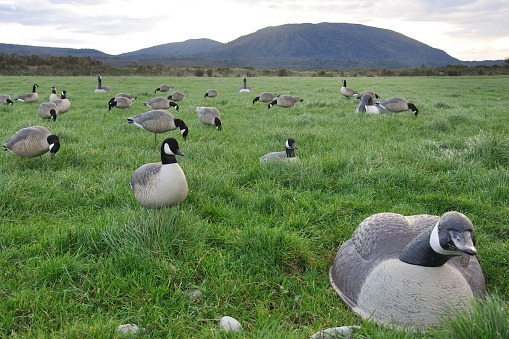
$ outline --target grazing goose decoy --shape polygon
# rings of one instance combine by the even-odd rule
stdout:
[[[243,78],[243,85],[238,87],[237,92],[252,92],[251,88],[247,86],[247,75],[244,75]]]
[[[53,121],[56,121],[58,113],[58,106],[53,102],[48,102],[44,103],[41,103],[39,107],[38,112],[39,116],[44,119],[53,119]]]
[[[375,102],[381,101],[378,99],[373,99],[371,94],[370,93],[366,93],[362,96],[361,101],[355,111],[356,113],[359,112],[364,112],[372,114],[377,114],[392,113],[381,106],[375,105]]]
[[[411,110],[414,114],[416,117],[418,114],[418,110],[416,106],[412,103],[409,103],[405,98],[399,97],[393,97],[391,98],[385,99],[375,104],[380,106],[389,111],[394,113],[406,111]]]
[[[10,96],[6,94],[0,94],[0,104],[9,104],[13,105],[13,101],[12,101]]]
[[[155,91],[156,94],[158,91],[163,92],[167,92],[171,89],[173,89],[173,87],[168,85],[160,85]]]
[[[115,95],[115,99],[116,98],[122,97],[127,98],[132,101],[138,98],[137,97],[137,96],[132,95],[124,93],[119,93]]]
[[[9,151],[21,157],[28,158],[39,156],[42,161],[42,155],[50,151],[52,160],[60,148],[59,138],[55,135],[51,134],[47,129],[41,126],[33,126],[31,127],[23,128],[17,131],[3,146],[5,151]]]
[[[127,118],[128,123],[132,124],[155,134],[155,143],[156,139],[157,133],[162,133],[179,128],[184,141],[186,140],[188,133],[188,128],[182,119],[177,119],[169,112],[165,110],[154,110],[136,115],[132,117]]]
[[[254,99],[253,100],[253,104],[259,101],[261,102],[268,103],[272,102],[274,99],[278,97],[278,96],[279,95],[268,92],[262,92],[259,96]]]
[[[115,98],[111,98],[109,102],[109,110],[110,112],[112,107],[116,107],[122,109],[124,109],[130,107],[133,103],[133,101],[126,97],[113,97]]]
[[[361,99],[364,95],[365,94],[369,94],[373,100],[380,99],[379,95],[378,95],[372,91],[368,91],[370,90],[366,91],[365,91],[361,93],[356,96],[358,98],[356,99]]]
[[[108,86],[102,86],[102,79],[100,75],[98,75],[97,78],[98,82],[98,86],[96,88],[94,92],[110,92],[112,91],[110,87]]]
[[[263,163],[269,161],[276,161],[274,160],[283,161],[298,161],[299,159],[295,154],[295,149],[297,149],[297,147],[293,138],[288,138],[285,144],[286,150],[286,151],[277,152],[273,152],[266,154],[259,158],[260,162]]]
[[[196,111],[198,118],[203,124],[210,125],[215,125],[218,131],[222,130],[222,126],[220,118],[220,114],[218,110],[214,107],[209,107],[197,106]]]
[[[70,102],[67,98],[66,93],[68,93],[64,90],[61,95],[61,99],[58,99],[51,102],[53,102],[57,105],[58,109],[58,114],[62,114],[68,112],[70,108]]]
[[[465,215],[451,210],[441,216],[423,215],[405,216],[393,213],[379,213],[365,219],[356,229],[350,239],[343,243],[337,254],[329,273],[330,282],[342,300],[364,319],[368,318],[383,324],[395,323],[406,327],[413,326],[424,328],[437,325],[440,320],[440,313],[447,314],[453,309],[471,306],[469,299],[485,296],[487,292],[481,268],[476,258],[475,240],[472,223]]]
[[[173,138],[168,138],[163,141],[161,148],[161,162],[157,163],[150,163],[143,165],[136,170],[131,177],[130,184],[136,200],[142,207],[149,208],[157,208],[168,207],[180,203],[187,197],[188,191],[188,185],[185,175],[176,160],[176,155],[185,156],[179,149],[178,142]]]
[[[275,105],[286,108],[290,108],[291,107],[295,104],[303,101],[304,100],[290,95],[281,95],[268,104],[268,109]]]
[[[18,96],[15,100],[27,103],[32,103],[37,101],[38,99],[38,93],[36,92],[36,88],[39,87],[37,84],[34,84],[32,93],[29,93]]]
[[[358,95],[359,93],[351,88],[346,87],[346,80],[342,80],[343,84],[343,86],[340,91],[341,94],[346,97],[350,98],[350,97]]]
[[[220,91],[213,89],[208,89],[206,93],[205,92],[205,97],[216,97],[220,92]]]
[[[178,111],[179,111],[179,105],[169,100],[170,97],[167,98],[163,97],[157,97],[143,103],[144,106],[147,106],[153,109],[165,109],[173,107]]]
[[[169,100],[178,101],[180,101],[187,97],[188,95],[178,91],[173,91],[168,97]]]
[[[56,89],[53,85],[53,87],[51,87],[51,92],[50,96],[49,101],[53,101],[56,100],[61,99],[61,95],[59,95],[56,93]]]

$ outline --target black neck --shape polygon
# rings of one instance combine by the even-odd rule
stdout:
[[[400,255],[400,260],[407,263],[421,266],[432,267],[436,267],[444,265],[452,256],[445,255],[435,252],[432,248],[430,244],[430,238],[433,227],[428,230],[424,231],[420,234],[411,242],[403,249]]]
[[[295,157],[295,152],[293,148],[286,148],[286,156],[289,158]]]
[[[169,155],[163,152],[162,152],[161,156],[161,160],[163,165],[177,163],[176,156],[174,155]]]

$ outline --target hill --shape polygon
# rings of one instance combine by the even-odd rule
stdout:
[[[45,47],[22,45],[12,44],[8,44],[0,43],[0,53],[5,54],[32,55],[47,56],[47,55],[56,56],[66,56],[70,55],[80,57],[84,56],[88,56],[96,58],[100,58],[109,57],[110,55],[94,49],[83,49],[65,48]]]
[[[192,56],[209,51],[224,44],[217,41],[209,39],[191,39],[183,42],[169,43],[143,49],[117,55],[120,57],[133,57],[178,56],[185,56],[183,55]]]

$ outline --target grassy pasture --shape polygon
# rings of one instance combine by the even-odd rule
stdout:
[[[253,93],[236,93],[242,78],[213,78],[103,77],[103,84],[111,87],[114,93],[93,93],[98,80],[94,77],[1,77],[0,92],[14,97],[30,91],[34,82],[40,86],[38,103],[0,106],[0,140],[2,144],[20,128],[42,124],[61,139],[61,148],[52,162],[46,153],[44,166],[39,158],[25,159],[4,151],[0,157],[0,338],[15,334],[30,337],[114,337],[117,325],[133,322],[146,329],[145,337],[284,337],[307,338],[319,329],[347,325],[361,325],[360,336],[410,337],[363,322],[341,302],[328,283],[328,270],[338,249],[363,219],[377,212],[393,212],[408,215],[425,213],[439,215],[454,209],[465,214],[474,222],[479,260],[490,292],[502,299],[506,313],[509,289],[509,77],[347,78],[348,86],[360,91],[371,89],[384,98],[403,95],[420,109],[417,118],[410,112],[379,116],[354,113],[358,101],[340,96],[341,78],[248,78]],[[182,204],[168,209],[146,210],[137,205],[129,186],[130,175],[142,164],[160,161],[159,148],[163,138],[175,136],[185,156],[177,159],[189,182],[189,195]],[[161,84],[169,84],[190,96],[180,102],[180,112],[171,111],[190,127],[188,139],[185,143],[177,130],[156,136],[127,123],[126,118],[149,110],[141,103],[156,96],[153,91]],[[48,101],[51,85],[67,91],[72,109],[54,121],[40,119],[36,112],[40,103]],[[258,156],[283,149],[286,138],[295,137],[300,163],[259,166]],[[295,95],[305,100],[289,110],[251,101],[263,91]],[[222,114],[223,131],[201,124],[194,113],[195,106],[215,106]],[[229,336],[219,333],[216,320],[227,314],[242,322],[244,333]],[[108,109],[108,101],[118,91],[139,96],[127,110]],[[217,98],[203,98],[209,87],[222,91]],[[197,289],[203,293],[198,300],[191,300],[188,293]]]

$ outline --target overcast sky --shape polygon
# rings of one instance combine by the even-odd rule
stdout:
[[[509,2],[505,0],[418,0],[412,1],[394,0],[320,1],[302,0],[298,1],[232,0],[148,0],[144,1],[124,0],[0,0],[0,43],[55,47],[92,48],[113,55],[172,42],[179,42],[191,39],[207,38],[225,43],[263,28],[290,23],[356,23],[395,31],[433,47],[443,50],[453,57],[463,60],[481,60],[504,59],[509,57]]]

